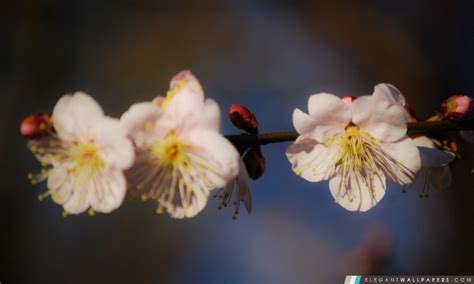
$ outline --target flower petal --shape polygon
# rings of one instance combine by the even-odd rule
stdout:
[[[205,129],[196,129],[190,132],[188,138],[192,144],[194,155],[198,155],[200,160],[199,163],[203,164],[208,167],[208,176],[211,180],[212,186],[222,188],[231,180],[237,176],[239,168],[239,154],[235,148],[227,139],[217,132]]]
[[[295,142],[290,144],[286,151],[286,154],[288,159],[292,165],[293,170],[296,174],[309,181],[314,182],[325,180],[331,177],[334,171],[336,162],[340,159],[341,152],[337,144],[329,148],[326,147],[322,144],[317,143],[317,141],[306,137],[300,136]]]
[[[90,201],[89,200],[90,196],[89,192],[93,189],[93,183],[91,179],[79,180],[78,181],[78,177],[70,177],[72,185],[72,193],[65,203],[63,205],[64,210],[69,214],[78,214],[82,213],[88,209],[90,205]]]
[[[183,218],[190,218],[196,216],[200,212],[201,212],[207,203],[208,198],[209,197],[197,191],[192,192],[191,202],[188,207],[184,208],[181,200],[177,198],[173,203],[168,203],[162,200],[159,200],[159,204],[165,208],[172,218],[182,219]]]
[[[91,207],[97,212],[108,213],[120,207],[124,199],[126,192],[126,181],[124,175],[121,171],[111,171],[106,173],[95,179],[91,186],[89,194],[90,194],[89,198]]]
[[[351,107],[352,113],[352,121],[362,129],[370,134],[377,139],[384,142],[392,142],[401,138],[406,134],[407,126],[407,119],[403,107],[399,105],[390,102],[386,99],[380,96],[363,96],[357,98]]]
[[[152,129],[155,125],[157,120],[160,116],[162,112],[159,106],[152,102],[143,102],[132,105],[120,118],[120,122],[122,126],[130,137],[134,139],[134,141],[138,146],[142,146],[147,139],[156,138],[149,135],[153,133]]]
[[[252,199],[250,187],[250,179],[245,165],[242,160],[243,159],[239,159],[239,173],[236,179],[237,193],[238,196],[244,204],[246,208],[248,213],[250,213],[252,209]]]
[[[200,83],[196,77],[188,70],[185,70],[180,72],[173,77],[170,82],[170,90],[172,90],[176,89],[177,92],[183,91],[186,92],[190,92],[194,94],[203,98],[204,97],[204,93]]]
[[[119,120],[108,117],[105,117],[93,128],[92,133],[94,134],[95,140],[98,146],[100,155],[106,162],[109,167],[113,167],[120,170],[128,169],[133,164],[134,158],[134,150],[132,142],[128,138],[125,130]]]
[[[363,178],[358,174],[351,175],[349,187],[345,190],[342,181],[341,175],[336,175],[330,179],[329,183],[330,191],[337,203],[344,208],[350,211],[359,211],[364,212],[374,207],[382,199],[385,194],[386,186],[386,180],[383,173],[380,172],[373,175],[370,184],[365,182]]]
[[[83,139],[88,139],[87,131],[97,123],[104,115],[102,108],[99,105],[91,96],[81,92],[77,92],[73,95],[65,95],[60,99],[54,108],[53,113],[54,127],[60,138],[67,141],[70,141],[76,138]]]
[[[67,174],[67,167],[55,167],[51,173],[48,178],[47,185],[48,189],[51,191],[51,197],[54,202],[61,205],[65,203],[70,197],[73,189],[69,178]]]
[[[220,110],[218,105],[214,100],[210,99],[206,99],[203,106],[201,118],[199,121],[199,127],[207,128],[211,130],[218,131],[219,131],[220,127],[220,123],[221,115]]]
[[[293,112],[293,124],[297,132],[301,135],[307,134],[311,132],[315,129],[317,124],[315,120],[314,120],[307,114],[296,108]]]
[[[311,134],[313,138],[322,143],[326,141],[330,137],[343,131],[346,126],[348,125],[351,120],[351,113],[349,107],[339,98],[331,94],[323,93],[313,95],[309,98],[308,107],[310,119],[314,121],[314,128]],[[303,124],[308,125],[309,121]],[[294,123],[295,125],[302,122]]]
[[[397,176],[393,177],[387,176],[393,181],[400,184],[407,184],[412,183],[416,173],[417,173],[421,166],[420,154],[412,139],[406,136],[400,140],[396,142],[390,143],[381,143],[380,146],[384,152],[386,154],[392,158],[400,163],[404,170],[398,169],[392,169],[392,172]]]

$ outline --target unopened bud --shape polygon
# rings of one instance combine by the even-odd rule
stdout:
[[[254,180],[260,178],[263,174],[265,170],[266,164],[265,159],[262,154],[260,146],[252,146],[247,152],[244,156],[243,159],[245,165],[250,178]]]
[[[461,95],[456,95],[451,97],[444,101],[442,105],[444,117],[447,118],[463,118],[468,116],[470,112],[474,107],[474,102],[472,98],[467,96]]]
[[[52,131],[53,125],[51,118],[48,113],[38,113],[25,117],[21,123],[20,128],[20,132],[23,137],[29,139],[36,138],[40,136],[46,135]]]
[[[251,134],[258,134],[258,122],[255,116],[246,107],[242,105],[235,104],[230,107],[228,113],[231,121],[237,128],[242,129]]]
[[[351,106],[355,100],[357,98],[354,96],[343,96],[341,99],[346,105]]]

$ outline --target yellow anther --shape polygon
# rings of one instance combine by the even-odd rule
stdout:
[[[297,168],[292,168],[293,172],[297,175],[299,176],[301,174],[301,170]]]
[[[69,215],[67,211],[63,211],[62,214],[63,217],[67,217]]]
[[[44,199],[44,195],[40,194],[38,196],[38,200],[41,201],[45,200]]]
[[[160,205],[160,207],[156,208],[155,212],[158,214],[162,214],[163,213],[163,209]]]
[[[89,216],[95,216],[96,213],[94,209],[93,208],[89,208],[88,213]]]
[[[32,178],[33,180],[33,174],[32,173],[28,173],[27,176],[27,178],[31,180]]]
[[[143,193],[144,194],[140,194],[142,195],[140,196],[142,201],[145,201],[149,199],[149,196],[148,195]]]

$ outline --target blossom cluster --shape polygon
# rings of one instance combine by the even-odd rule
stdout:
[[[205,98],[202,86],[190,71],[182,71],[172,78],[166,96],[157,96],[153,100],[134,104],[119,119],[106,116],[98,103],[90,96],[81,92],[61,97],[50,115],[46,113],[33,114],[23,120],[20,129],[22,135],[28,139],[28,148],[43,165],[40,174],[27,174],[32,184],[47,181],[47,191],[39,195],[40,201],[49,196],[53,201],[63,207],[65,215],[87,212],[92,216],[95,212],[108,213],[120,207],[126,195],[136,196],[143,200],[155,200],[157,213],[167,212],[173,218],[193,217],[204,209],[213,190],[220,189],[214,196],[222,198],[220,208],[227,207],[235,191],[234,218],[238,215],[241,201],[250,214],[252,203],[249,181],[261,177],[265,168],[265,160],[260,145],[232,142],[220,133],[221,112],[215,100]],[[450,185],[449,163],[455,159],[456,146],[452,141],[435,139],[431,137],[407,135],[407,123],[417,121],[414,113],[399,90],[388,84],[378,84],[372,95],[342,98],[326,93],[311,95],[308,102],[308,114],[296,108],[293,114],[294,126],[299,136],[285,151],[295,174],[310,182],[329,180],[329,189],[336,202],[349,211],[367,211],[380,202],[386,192],[388,180],[400,185],[404,191],[419,180],[422,184],[422,196],[426,196],[430,188],[442,188]],[[443,111],[430,120],[461,119],[472,109],[472,98],[455,96],[443,103]],[[259,135],[258,122],[254,114],[241,104],[229,107],[229,116],[234,125],[250,135]]]

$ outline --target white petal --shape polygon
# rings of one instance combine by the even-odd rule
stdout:
[[[126,181],[123,173],[119,171],[112,171],[103,174],[94,181],[91,189],[89,198],[91,207],[97,212],[108,213],[120,207],[124,199],[126,192]]]
[[[189,92],[188,91],[198,96],[203,97],[204,97],[204,93],[202,88],[201,85],[196,77],[188,70],[185,70],[180,72],[173,77],[170,82],[170,88],[171,90],[181,84],[180,89],[184,91]]]
[[[313,119],[307,114],[296,108],[293,112],[293,124],[297,132],[301,135],[307,134],[311,132],[316,128],[317,122]]]
[[[210,99],[206,99],[202,110],[203,111],[199,125],[199,126],[204,128],[208,128],[215,131],[219,131],[220,127],[220,123],[221,115],[220,110],[218,105],[214,100]]]
[[[72,193],[65,203],[63,205],[64,210],[69,214],[78,214],[82,213],[88,209],[90,205],[89,195],[89,191],[93,190],[93,183],[91,179],[78,179],[78,177],[70,177],[72,186]]]
[[[404,109],[402,106],[390,102],[384,98],[373,96],[363,96],[357,98],[351,107],[352,113],[352,121],[362,129],[370,134],[374,137],[384,142],[392,142],[401,138],[406,134],[407,126],[407,120]]]
[[[421,167],[421,162],[420,155],[418,149],[412,139],[407,136],[396,142],[390,143],[381,143],[380,145],[383,151],[392,158],[402,164],[403,168],[407,170],[409,174],[407,176],[407,172],[400,170],[402,169],[395,170],[397,179],[399,184],[407,184],[412,182],[415,175]]]
[[[225,186],[228,182],[236,177],[238,173],[240,156],[235,148],[227,139],[217,132],[204,129],[196,129],[189,134],[188,138],[199,155],[206,159],[206,163],[210,166],[208,177],[212,178],[211,183],[216,187],[221,188]]]
[[[405,98],[399,90],[394,86],[390,84],[382,83],[375,85],[373,96],[376,97],[384,98],[388,100],[392,103],[395,103],[405,107],[406,102]]]
[[[56,131],[61,139],[70,141],[76,138],[87,139],[87,131],[97,123],[102,118],[104,114],[102,109],[99,105],[93,98],[86,94],[81,92],[77,92],[73,95],[65,95],[60,99],[54,108],[53,112],[54,126]]]
[[[386,181],[382,172],[372,176],[372,181],[370,186],[364,182],[359,175],[355,174],[351,177],[350,186],[347,192],[341,184],[341,175],[336,175],[330,179],[329,183],[330,191],[337,203],[344,208],[350,211],[359,211],[364,212],[374,207],[382,199],[385,194],[386,186]]]
[[[191,204],[185,209],[180,201],[170,204],[163,201],[159,200],[159,204],[165,208],[172,218],[182,219],[183,218],[190,218],[195,216],[202,211],[206,204],[207,204],[208,196],[198,192],[193,192],[191,200]]]
[[[252,199],[250,187],[250,179],[245,165],[241,159],[239,159],[239,173],[236,179],[237,185],[236,183],[238,194],[238,195],[245,206],[249,214],[251,212],[252,208]]]
[[[314,128],[311,134],[313,138],[322,143],[326,141],[330,137],[336,134],[341,133],[351,120],[351,113],[349,107],[339,98],[331,94],[323,93],[313,95],[309,98],[308,107],[310,119],[314,121]]]
[[[336,162],[340,159],[341,153],[339,148],[336,144],[332,147],[328,148],[312,139],[301,136],[294,142],[290,144],[286,151],[286,154],[288,159],[292,165],[293,170],[296,174],[309,181],[314,182],[325,180],[331,177],[334,171]]]
[[[125,129],[120,123],[118,119],[114,119],[109,117],[104,117],[92,130],[96,143],[97,143],[100,156],[105,160],[108,166],[121,170],[128,169],[133,164],[134,158],[134,151],[133,144],[127,136]]]
[[[412,139],[413,141],[417,147],[421,147],[434,148],[436,147],[432,140],[429,138],[425,136],[421,136],[413,138]]]
[[[132,105],[121,117],[120,122],[127,133],[127,134],[135,140],[135,143],[140,146],[143,144],[143,135],[147,128],[152,128],[155,124],[161,113],[161,109],[157,104],[150,102],[143,102]]]
[[[47,185],[48,188],[51,192],[51,197],[54,202],[61,205],[65,203],[70,197],[72,193],[72,185],[68,177],[67,172],[67,167],[55,167],[52,172],[48,178]]]

